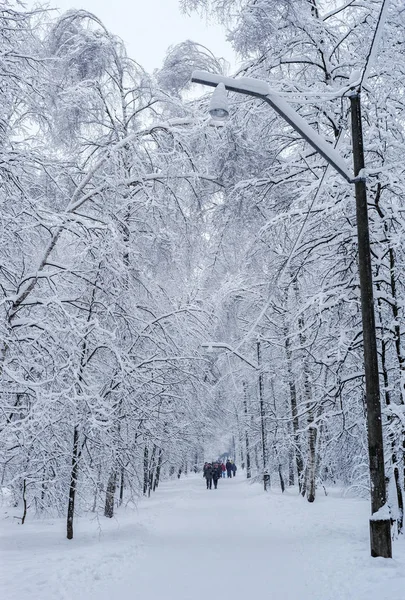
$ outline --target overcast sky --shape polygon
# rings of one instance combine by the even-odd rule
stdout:
[[[48,0],[49,7],[58,7],[63,12],[71,8],[83,8],[97,15],[109,30],[122,38],[125,42],[129,56],[138,62],[149,72],[161,66],[168,46],[189,39],[205,45],[217,56],[226,58],[229,62],[234,63],[233,53],[230,44],[226,42],[226,33],[220,26],[212,24],[207,25],[205,21],[196,15],[189,17],[181,14],[178,0]]]

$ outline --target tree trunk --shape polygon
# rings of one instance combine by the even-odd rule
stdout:
[[[314,502],[315,498],[316,490],[316,447],[317,429],[315,425],[310,425],[308,431],[308,462],[307,469],[308,473],[307,482],[307,498],[308,502]]]
[[[148,482],[149,461],[148,458],[149,454],[147,445],[145,444],[144,450],[143,469],[143,495],[147,496]]]
[[[97,504],[97,499],[100,488],[101,468],[101,464],[98,468],[97,480],[96,482],[94,494],[92,510],[93,514],[96,510]]]
[[[73,539],[73,524],[75,504],[75,499],[77,487],[78,467],[81,452],[79,450],[79,427],[77,424],[74,429],[72,456],[72,462],[67,517],[67,539]],[[86,362],[86,355],[88,347],[88,337],[90,328],[88,328],[83,338],[81,351],[80,364],[80,369],[78,375],[78,382],[80,386],[83,379],[83,374]],[[96,291],[97,287],[96,284],[100,273],[101,263],[99,263],[94,284],[92,289],[87,318],[87,324],[89,325],[92,317],[95,300]],[[54,237],[56,243],[56,237]]]
[[[267,443],[266,414],[264,400],[263,380],[261,350],[261,342],[259,339],[256,344],[257,352],[258,376],[259,404],[260,408],[260,426],[262,447],[263,475],[264,492],[270,487],[270,477],[268,461]]]
[[[162,462],[163,452],[162,448],[159,448],[158,460],[156,469],[156,473],[153,486],[153,491],[155,491],[159,484],[161,469]]]
[[[22,526],[25,522],[26,517],[27,513],[27,507],[26,488],[26,480],[24,477],[23,484],[23,496],[22,494],[23,502],[23,514],[21,520],[21,521]]]
[[[290,396],[293,434],[295,458],[297,472],[299,491],[301,492],[304,471],[304,467],[299,436],[299,422],[297,404],[297,393],[292,367],[292,354],[287,330],[285,327],[285,348],[287,360],[287,367]]]
[[[292,448],[291,448],[288,453],[288,475],[289,473],[288,480],[288,485],[290,486],[294,486],[295,481],[294,466],[294,452]]]
[[[77,487],[78,468],[79,452],[79,430],[78,426],[75,426],[73,440],[72,459],[71,476],[70,481],[69,494],[67,518],[67,539],[73,539],[73,524],[75,504],[75,498]]]
[[[41,485],[41,497],[40,495],[41,503],[41,508],[40,506],[41,512],[44,508],[45,502],[46,488],[46,484],[45,480],[46,476],[46,470],[44,467],[43,473],[43,477]]]
[[[242,471],[243,470],[245,470],[245,458],[243,448],[243,440],[242,437],[239,441],[239,452],[240,456],[239,458]],[[241,433],[240,435],[242,435]]]
[[[121,468],[120,488],[119,499],[119,506],[121,506],[123,502],[124,489],[125,479],[125,470],[123,465]]]
[[[245,425],[245,436],[246,458],[246,477],[247,479],[251,478],[251,468],[250,447],[248,431],[248,420],[247,397],[247,386],[246,382],[243,382],[244,396],[243,405],[244,403]]]
[[[400,479],[398,466],[399,465],[395,464],[393,470],[394,475],[395,485],[397,496],[398,509],[397,524],[397,528],[398,534],[403,532],[404,507],[403,496],[402,489],[400,483]],[[394,456],[396,460],[396,455],[394,455]]]
[[[300,493],[302,497],[306,497],[307,483],[308,470],[306,465],[302,474],[301,484],[300,489]]]
[[[403,529],[403,491],[401,487],[399,475],[397,450],[394,436],[390,433],[389,438],[391,449],[392,475],[396,491],[398,507],[397,529],[398,533],[402,533]],[[384,335],[385,331],[382,316],[382,303],[379,295],[377,299],[378,312],[382,336],[380,340],[381,348],[381,363],[384,385],[384,397],[386,406],[391,406],[391,398],[389,389],[389,379],[387,363],[387,342]],[[400,346],[395,340],[396,350],[400,369],[401,387],[402,385],[402,373],[403,363]],[[377,283],[377,290],[381,293],[381,283]],[[392,422],[393,417],[389,414],[388,419],[388,424]],[[391,290],[395,295],[395,281],[393,287],[391,284]],[[398,309],[392,311],[397,318],[398,316]],[[403,395],[401,390],[401,399],[403,403]],[[400,335],[399,330],[396,335]],[[392,273],[390,278],[393,278]]]
[[[306,481],[306,494],[308,502],[314,502],[316,493],[316,446],[317,430],[314,424],[315,407],[313,402],[311,385],[309,375],[308,361],[304,357],[303,362],[304,392],[306,406],[308,413],[308,454],[305,477]],[[300,336],[300,344],[303,349],[306,342],[306,337],[303,331],[304,325],[304,321],[301,316],[299,320]]]
[[[257,473],[260,473],[260,469],[258,453],[257,442],[254,446],[254,456],[256,469]]]
[[[282,475],[281,464],[278,464],[278,470],[280,482],[280,485],[282,493],[284,493],[285,489],[285,487],[284,480]]]
[[[392,313],[392,321],[393,325],[390,326],[394,333],[394,342],[399,369],[401,400],[401,404],[405,404],[405,357],[402,350],[401,323],[401,318],[400,309],[401,303],[398,303],[396,278],[395,276],[397,270],[395,252],[390,242],[389,243],[388,251],[389,263],[388,277],[389,275],[389,293],[391,300],[388,305]],[[377,212],[381,219],[387,240],[391,240],[391,233],[389,229],[389,221],[380,204],[382,189],[381,182],[377,182],[376,191],[374,201]],[[379,307],[381,309],[381,299],[377,298]],[[381,290],[381,283],[377,283],[377,288]]]
[[[238,442],[239,458],[241,469],[244,470],[245,468],[245,463],[243,447],[243,438],[242,431],[238,414],[238,410],[235,410],[235,414],[237,426],[238,436]],[[236,461],[236,449],[235,451],[235,463]]]
[[[249,479],[251,478],[251,462],[250,453],[249,440],[248,433],[247,429],[245,433],[246,439],[245,441],[246,445],[246,478]]]
[[[116,486],[116,470],[114,465],[111,471],[108,481],[106,491],[105,507],[104,512],[104,516],[108,518],[112,518],[114,514],[114,505]]]
[[[150,465],[148,479],[148,496],[149,498],[152,490],[155,467],[155,462],[156,450],[157,448],[155,444],[154,445],[152,451]]]

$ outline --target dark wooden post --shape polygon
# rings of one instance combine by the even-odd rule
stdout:
[[[350,97],[351,105],[352,136],[355,185],[357,224],[361,304],[363,331],[363,345],[365,372],[368,446],[371,495],[370,543],[372,557],[392,558],[390,520],[385,513],[384,508],[386,504],[386,491],[382,424],[379,385],[379,374],[376,335],[371,262],[366,182],[362,172],[365,166],[361,114],[360,90],[355,90]],[[376,514],[382,508],[382,515]]]

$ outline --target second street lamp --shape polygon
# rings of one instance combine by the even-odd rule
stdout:
[[[354,175],[350,173],[343,158],[332,145],[323,138],[281,97],[264,81],[248,78],[234,79],[202,71],[193,71],[192,81],[206,86],[217,87],[220,83],[226,90],[251,96],[258,98],[268,104],[291,126],[347,181],[355,184],[359,272],[361,299],[367,416],[367,428],[371,500],[370,537],[371,556],[376,557],[392,558],[392,552],[390,519],[386,509],[386,491],[382,423],[379,384],[378,363],[369,232],[366,185],[364,173],[364,156],[360,96],[360,85],[353,76],[348,88],[343,92],[349,96],[351,105],[352,141]],[[229,110],[224,107],[223,119]],[[217,100],[223,98],[223,94],[218,93]]]

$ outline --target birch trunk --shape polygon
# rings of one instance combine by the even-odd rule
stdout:
[[[107,484],[105,505],[104,516],[108,518],[112,518],[114,514],[114,506],[116,486],[116,480],[117,476],[115,468],[112,468]]]

